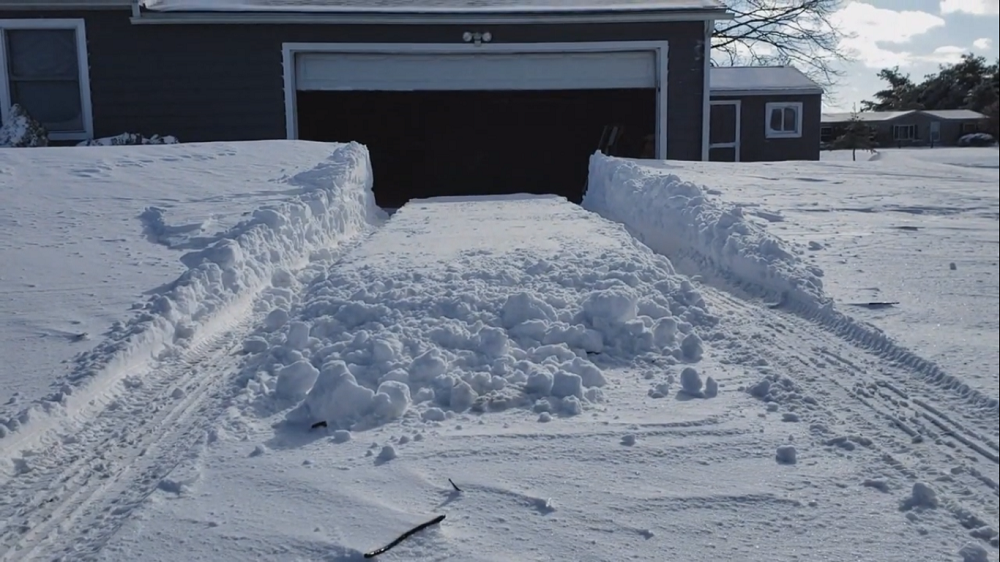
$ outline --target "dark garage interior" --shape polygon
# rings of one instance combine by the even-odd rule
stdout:
[[[298,91],[299,139],[339,143],[353,140],[368,146],[374,172],[374,190],[377,202],[383,208],[398,208],[411,198],[464,195],[494,195],[515,193],[556,194],[575,202],[581,201],[587,179],[589,157],[598,149],[605,126],[618,126],[623,133],[611,154],[634,157],[650,155],[649,139],[655,132],[656,97],[654,89],[513,91]]]

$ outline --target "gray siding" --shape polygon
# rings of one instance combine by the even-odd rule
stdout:
[[[712,96],[712,100],[741,100],[740,160],[746,162],[801,160],[820,160],[821,95],[792,95],[774,96]],[[775,102],[803,102],[802,137],[795,139],[770,139],[766,137],[766,104]]]
[[[252,140],[286,138],[281,47],[283,42],[410,42],[417,43],[460,42],[464,26],[224,25],[131,25],[128,12],[118,11],[0,12],[0,18],[46,17],[86,19],[92,102],[96,136],[105,136],[127,131],[148,134],[174,134],[185,142],[224,140]],[[668,157],[681,160],[700,160],[703,78],[702,45],[704,24],[698,21],[656,24],[552,25],[489,26],[495,43],[660,40],[670,41],[668,79]]]

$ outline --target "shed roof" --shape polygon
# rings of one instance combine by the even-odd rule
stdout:
[[[151,11],[168,12],[182,11],[191,12],[293,12],[425,14],[434,13],[559,13],[594,12],[682,11],[726,10],[720,0],[141,0],[143,7]]]
[[[790,66],[763,66],[759,67],[712,67],[710,73],[710,93],[721,95],[760,94],[823,94],[823,88],[798,69]]]

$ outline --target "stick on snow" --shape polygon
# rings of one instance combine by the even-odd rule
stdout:
[[[452,479],[449,478],[448,480],[451,485],[456,492],[461,492],[462,490],[454,483]]]
[[[373,558],[390,550],[411,536],[426,528],[437,524],[445,519],[445,515],[439,515],[439,516],[429,521],[423,523],[407,531],[390,543],[383,547],[364,554],[364,559]]]

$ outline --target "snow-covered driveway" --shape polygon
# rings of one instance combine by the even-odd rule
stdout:
[[[260,290],[226,308],[224,327],[162,356],[73,425],[46,420],[57,441],[41,437],[11,446],[32,423],[0,440],[0,455],[11,463],[0,479],[0,560],[315,560],[351,562],[437,514],[447,518],[383,555],[385,560],[540,561],[924,561],[989,562],[997,549],[999,421],[996,398],[964,385],[950,373],[823,302],[816,271],[782,243],[696,186],[658,179],[625,162],[597,159],[590,210],[547,196],[419,200],[328,248],[318,248],[302,263],[283,260]],[[635,237],[667,255],[684,258],[687,276]],[[266,233],[287,225],[286,219],[264,214]],[[789,299],[777,304],[760,286],[769,283]],[[623,205],[644,201],[644,212],[625,214]]]

